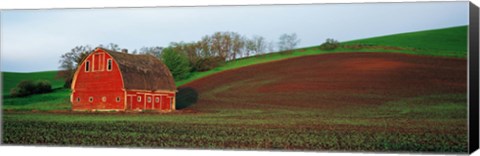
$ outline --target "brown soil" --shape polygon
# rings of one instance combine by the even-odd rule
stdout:
[[[351,105],[378,105],[390,100],[412,97],[439,94],[466,93],[467,77],[467,63],[466,59],[434,57],[392,53],[336,53],[302,57],[262,64],[226,71],[206,77],[179,87],[180,93],[187,88],[193,90],[197,97],[193,105],[186,108],[196,110],[202,110],[214,108],[233,108],[240,107],[244,108],[273,107],[332,108],[340,108]]]

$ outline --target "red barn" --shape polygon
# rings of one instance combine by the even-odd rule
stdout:
[[[153,56],[147,55],[132,55],[125,52],[116,52],[97,47],[79,66],[73,78],[72,85],[72,93],[70,99],[72,106],[72,110],[79,111],[113,111],[146,110],[169,111],[175,110],[175,103],[176,87],[171,73],[166,65]]]

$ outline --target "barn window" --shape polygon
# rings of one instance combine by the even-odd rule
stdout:
[[[155,100],[156,104],[157,103],[160,101],[159,97],[156,97]]]
[[[151,97],[148,97],[147,100],[150,104],[151,101]]]
[[[107,71],[111,71],[112,69],[112,59],[108,59],[107,64]]]
[[[116,100],[116,102],[120,102],[120,97],[117,97]]]
[[[76,101],[77,99],[77,102],[80,102],[80,97],[77,97]]]
[[[90,69],[90,62],[88,61],[87,60],[85,66],[85,70],[87,73]]]
[[[89,102],[93,102],[93,97],[89,97]]]
[[[107,99],[104,95],[102,98],[102,102],[106,102]]]
[[[141,102],[141,96],[137,96],[137,101],[140,102]]]

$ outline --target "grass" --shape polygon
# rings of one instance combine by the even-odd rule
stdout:
[[[465,94],[437,94],[392,100],[375,106],[367,107],[351,105],[346,109],[327,110],[319,109],[276,107],[272,106],[228,109],[224,108],[196,113],[175,112],[166,114],[144,113],[71,113],[69,99],[70,89],[55,89],[52,93],[28,96],[24,98],[11,98],[4,95],[20,81],[26,79],[45,79],[51,81],[54,88],[60,88],[64,83],[54,79],[56,71],[34,73],[17,73],[3,72],[3,113],[2,117],[3,143],[12,144],[63,145],[88,146],[147,147],[178,148],[264,149],[299,150],[371,151],[467,152],[468,143],[466,116],[467,107]],[[466,58],[466,26],[394,35],[344,42],[343,45],[371,45],[359,48],[349,48],[343,47],[330,51],[319,50],[318,46],[297,49],[289,53],[274,53],[231,61],[210,71],[193,73],[188,79],[175,82],[178,86],[224,71],[252,65],[302,56],[341,52],[392,52],[445,57]],[[66,112],[47,112],[52,110],[62,110]],[[30,112],[36,109],[40,112]]]
[[[2,108],[5,110],[12,110],[23,111],[38,110],[42,111],[53,110],[70,110],[71,106],[69,100],[70,94],[72,92],[68,89],[59,88],[54,90],[52,93],[33,95],[23,98],[3,97],[3,103]]]
[[[10,90],[15,87],[20,81],[25,80],[48,80],[52,84],[52,88],[58,88],[63,87],[64,81],[61,79],[57,79],[55,78],[58,72],[59,71],[46,71],[42,72],[23,73],[7,72],[2,72],[2,95],[4,96],[9,95]]]
[[[224,109],[209,113],[177,113],[165,114],[143,113],[52,113],[6,112],[3,116],[4,143],[11,144],[68,145],[95,146],[142,147],[182,148],[237,149],[327,150],[344,151],[411,151],[434,152],[465,152],[467,148],[466,122],[464,118],[459,118],[460,113],[465,115],[466,105],[458,102],[466,99],[464,95],[447,95],[434,95],[389,102],[374,109],[368,108],[348,109],[333,115],[326,110],[318,109],[297,109],[287,111],[281,108],[259,109]],[[420,108],[415,112],[401,113],[394,116],[378,118],[379,115],[392,114],[391,111],[399,111],[412,108],[413,105]],[[433,110],[430,101],[442,101],[446,103],[458,103],[453,106],[449,105],[439,105]],[[441,109],[440,115],[429,116],[424,114],[435,114]],[[441,115],[442,114],[457,114],[455,115]]]
[[[422,31],[405,33],[383,36],[364,39],[349,41],[342,43],[348,45],[364,44],[368,45],[372,45],[389,46],[402,48],[411,50],[404,51],[407,53],[439,56],[455,57],[466,58],[467,50],[468,30],[468,26],[460,26],[454,27],[441,29]]]
[[[296,49],[290,52],[269,53],[262,56],[255,56],[227,62],[224,66],[215,68],[209,71],[192,73],[190,77],[180,81],[176,81],[176,85],[180,86],[187,83],[213,74],[232,69],[244,67],[251,65],[303,56],[323,54],[327,53],[346,52],[390,52],[411,54],[433,56],[447,57],[466,58],[467,52],[468,26],[457,26],[459,27],[446,28],[442,29],[421,31],[369,38],[343,42],[340,44],[349,46],[356,45],[370,45],[370,46],[359,48],[350,48],[343,46],[334,50],[322,50],[317,46]]]

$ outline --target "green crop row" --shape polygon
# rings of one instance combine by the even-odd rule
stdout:
[[[318,150],[351,151],[411,151],[434,152],[467,152],[467,135],[444,134],[433,132],[413,133],[366,131],[356,131],[325,129],[320,129],[309,127],[286,127],[264,126],[256,127],[232,125],[228,126],[222,125],[145,122],[79,122],[73,123],[12,120],[6,120],[3,125],[3,143],[10,144],[20,144],[94,146],[136,147],[172,148],[245,149],[272,150]]]

